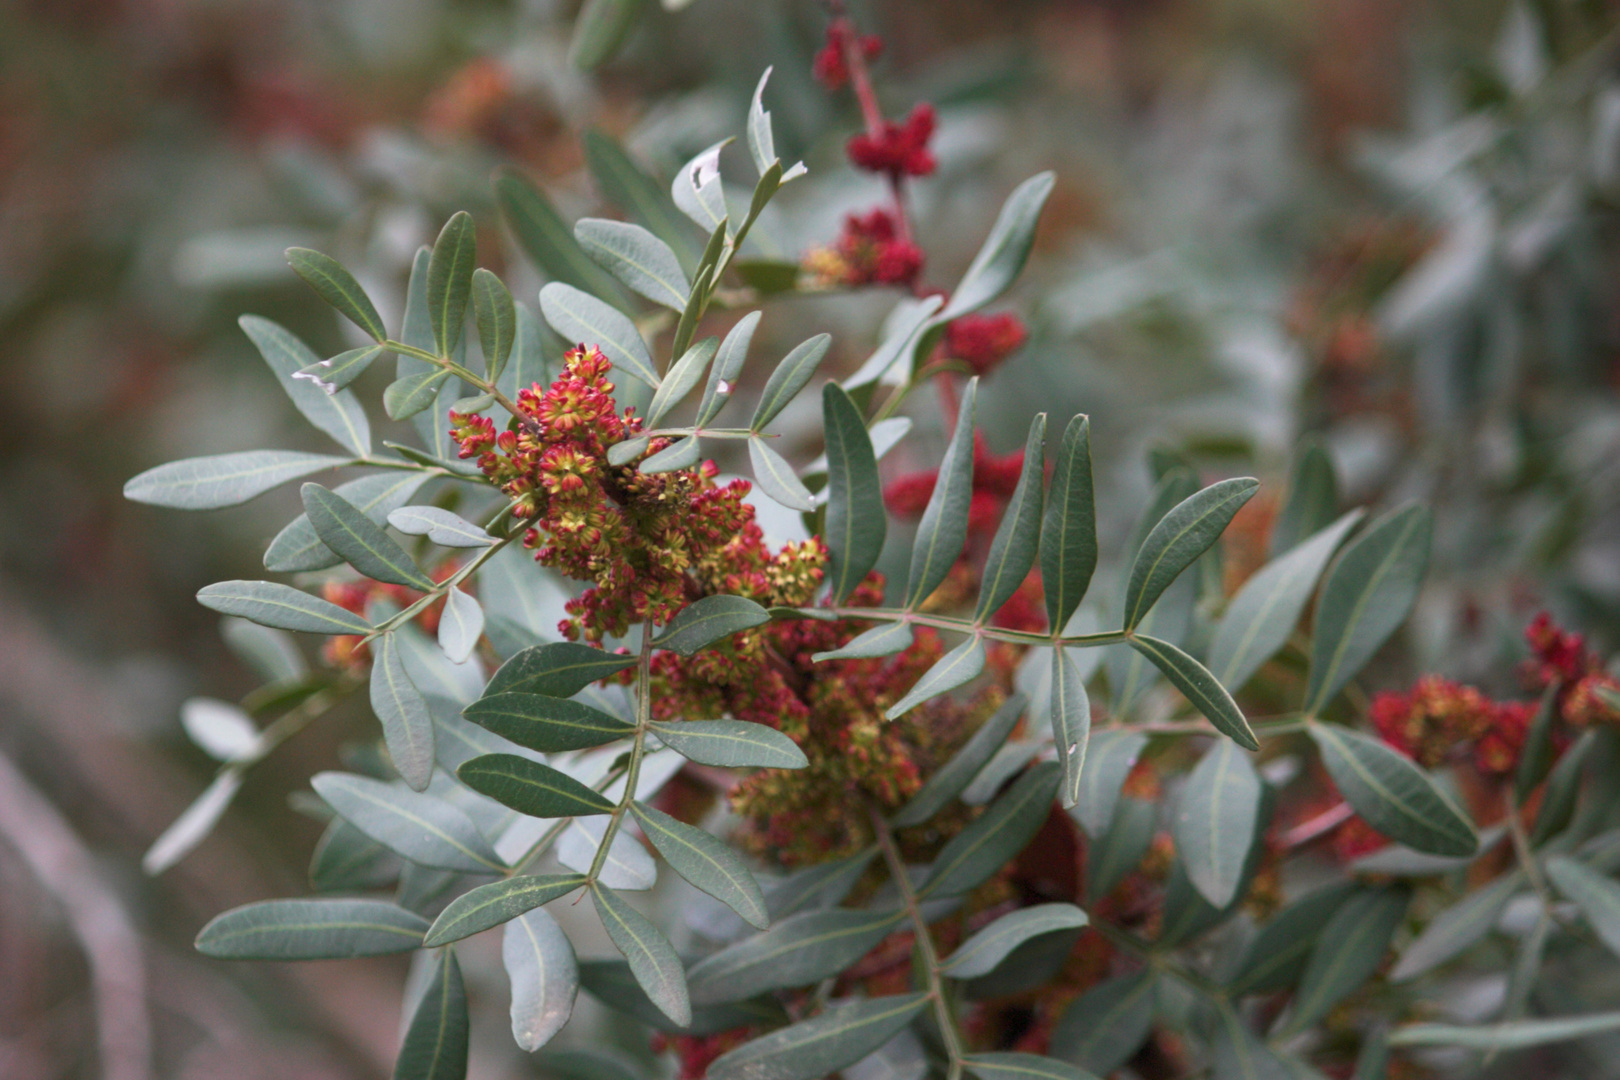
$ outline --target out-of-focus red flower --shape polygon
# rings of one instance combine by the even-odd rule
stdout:
[[[1019,317],[1009,312],[992,315],[965,315],[948,323],[939,351],[942,357],[961,361],[967,364],[979,375],[986,375],[1024,345],[1028,336],[1027,329]]]
[[[1534,657],[1529,663],[1531,683],[1539,688],[1549,685],[1555,681],[1575,682],[1595,665],[1585,650],[1583,637],[1579,634],[1565,630],[1554,622],[1548,612],[1543,611],[1538,614],[1526,628],[1525,637]]]
[[[678,1080],[702,1080],[711,1064],[727,1051],[747,1041],[753,1035],[753,1028],[739,1028],[708,1035],[686,1035],[655,1033],[652,1038],[652,1049],[657,1053],[673,1050],[679,1062]]]
[[[825,283],[852,286],[872,284],[910,285],[922,270],[924,254],[916,245],[901,237],[896,218],[888,211],[880,208],[863,215],[850,214],[846,217],[843,231],[832,247],[814,249],[805,257],[804,264],[807,270]]]
[[[866,60],[873,60],[882,53],[883,43],[877,35],[860,35],[846,16],[832,19],[828,26],[825,43],[814,59],[813,76],[829,90],[838,90],[849,81],[851,75],[847,61],[847,49],[857,49]]]
[[[1458,744],[1478,738],[1491,728],[1495,707],[1487,697],[1476,689],[1433,675],[1420,678],[1409,693],[1380,693],[1374,699],[1371,709],[1372,723],[1386,743],[1427,767],[1436,766],[1446,759]]]
[[[1620,712],[1607,702],[1598,693],[1599,689],[1607,689],[1612,692],[1620,692],[1620,682],[1601,671],[1593,671],[1583,676],[1567,689],[1561,704],[1561,714],[1567,723],[1578,726],[1584,726],[1596,723],[1620,724]]]
[[[973,484],[969,510],[969,535],[980,535],[993,531],[997,524],[1003,507],[1015,488],[1024,463],[1024,452],[1020,450],[1003,456],[990,455],[982,434],[975,431]],[[885,502],[892,513],[903,519],[914,519],[922,515],[937,483],[938,469],[901,475],[884,489]]]
[[[846,146],[846,151],[852,163],[863,169],[893,176],[927,176],[935,170],[937,162],[927,145],[936,127],[936,112],[927,102],[917,104],[903,123],[884,120],[876,133],[863,132],[851,137]]]
[[[1474,763],[1479,772],[1488,776],[1505,776],[1516,768],[1527,738],[1530,724],[1536,712],[1536,704],[1531,702],[1500,702],[1494,704],[1488,729],[1479,737],[1474,750]]]
[[[1389,841],[1358,815],[1350,818],[1333,832],[1332,847],[1335,858],[1342,863],[1351,861],[1388,845]]]

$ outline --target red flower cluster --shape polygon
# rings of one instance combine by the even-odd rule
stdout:
[[[678,1080],[702,1080],[711,1064],[726,1052],[751,1039],[755,1033],[753,1028],[743,1027],[707,1035],[687,1035],[654,1033],[651,1042],[653,1053],[660,1054],[672,1050],[676,1055],[679,1065]]]
[[[1541,612],[1527,627],[1525,634],[1533,655],[1526,665],[1527,681],[1535,690],[1557,685],[1559,715],[1565,722],[1575,726],[1584,726],[1595,723],[1620,724],[1620,710],[1604,699],[1599,691],[1608,690],[1611,695],[1620,694],[1620,682],[1605,672],[1597,655],[1586,650],[1583,636],[1558,627],[1547,612]]]
[[[904,122],[900,123],[884,119],[876,132],[862,132],[851,137],[846,146],[846,151],[852,163],[861,168],[898,178],[903,175],[924,176],[932,174],[938,163],[927,145],[933,134],[937,118],[933,106],[925,102],[917,104]]]
[[[851,76],[847,57],[849,50],[856,50],[866,60],[873,60],[882,53],[883,43],[876,35],[860,35],[847,17],[837,17],[828,24],[825,44],[813,61],[813,76],[829,90],[838,90],[848,82]]]
[[[902,237],[896,219],[888,210],[875,209],[864,215],[847,215],[843,231],[832,247],[812,250],[805,258],[805,268],[825,284],[851,286],[874,284],[889,285],[910,285],[920,273],[924,262],[923,253],[916,245]]]
[[[989,453],[982,434],[976,431],[974,437],[973,479],[968,521],[970,537],[991,534],[996,527],[1006,503],[1016,487],[1025,460],[1022,450],[998,457]],[[884,500],[891,512],[902,519],[915,520],[922,515],[937,483],[939,473],[937,469],[901,475],[884,488]]]
[[[1438,766],[1472,743],[1475,767],[1486,776],[1500,776],[1514,769],[1522,749],[1534,706],[1521,702],[1495,702],[1475,688],[1432,675],[1421,678],[1407,693],[1384,692],[1375,696],[1371,709],[1372,724],[1386,743],[1429,768]]]
[[[961,361],[969,365],[978,376],[986,375],[1024,345],[1028,335],[1024,323],[1014,314],[1002,313],[994,315],[966,315],[951,321],[946,327],[944,339],[938,350],[939,357]]]

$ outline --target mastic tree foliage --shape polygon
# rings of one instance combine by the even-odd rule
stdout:
[[[580,989],[653,1031],[685,1075],[727,1080],[978,1076],[981,1080],[1198,1075],[1231,1078],[1404,1075],[1430,1046],[1489,1054],[1620,1029],[1620,1013],[1529,1017],[1526,1003],[1549,955],[1590,945],[1620,953],[1619,743],[1620,690],[1576,636],[1542,619],[1529,629],[1539,701],[1501,702],[1437,677],[1373,696],[1357,679],[1411,614],[1428,566],[1432,521],[1425,506],[1346,507],[1324,450],[1304,443],[1253,564],[1237,573],[1221,538],[1260,487],[1251,477],[1201,480],[1175,453],[1154,455],[1155,489],[1123,551],[1099,550],[1088,417],[1032,417],[1022,455],[991,456],[974,426],[978,386],[1025,338],[1017,316],[985,313],[1023,270],[1053,177],[1038,174],[1012,191],[962,279],[944,296],[916,288],[924,250],[905,219],[905,184],[932,171],[930,108],[890,121],[878,109],[864,64],[879,46],[838,16],[815,72],[829,88],[852,87],[867,123],[847,149],[893,196],[797,265],[747,255],[743,242],[783,184],[813,182],[777,156],[762,76],[742,139],[757,178],[750,191],[726,185],[717,144],[660,186],[604,135],[586,153],[635,220],[563,219],[541,189],[511,170],[493,181],[501,219],[550,282],[522,300],[480,263],[474,219],[458,212],[415,258],[400,326],[389,327],[353,274],[324,253],[290,249],[291,268],[372,343],[325,359],[269,319],[240,321],[298,410],[335,444],[329,454],[257,449],[164,464],[129,481],[128,498],[177,510],[227,507],[298,480],[305,510],[270,543],[264,566],[294,581],[220,581],[197,594],[267,681],[241,707],[198,699],[185,707],[186,731],[222,764],[214,783],[147,855],[157,874],[206,836],[255,765],[345,697],[365,691],[379,724],[372,744],[311,781],[326,831],[311,856],[309,896],[271,898],[220,914],[198,934],[197,949],[221,960],[309,960],[415,952],[396,1077],[464,1076],[471,1029],[457,943],[498,930],[517,1045],[538,1051],[567,1024]],[[820,374],[827,334],[771,358],[749,347],[772,294],[877,286],[904,292],[868,360],[841,382]],[[909,432],[899,408],[925,384],[941,391],[950,438],[937,470],[880,483],[877,461]],[[1484,962],[1508,971],[1503,1007],[1473,1026],[1423,1022],[1449,966]],[[719,904],[703,940],[661,925],[631,898],[671,872]],[[396,365],[381,408],[415,427],[417,443],[377,442],[352,383],[374,363]],[[778,451],[772,422],[804,396],[819,404],[826,454],[795,463]],[[589,902],[621,958],[582,960],[547,907]],[[574,1051],[545,1058],[562,1076],[637,1077],[619,1057]],[[745,442],[752,478],[720,478],[705,448]],[[638,7],[591,0],[587,21]],[[315,668],[290,634],[321,641]]]

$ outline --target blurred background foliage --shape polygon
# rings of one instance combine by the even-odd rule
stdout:
[[[0,397],[0,749],[10,794],[0,801],[0,1076],[100,1076],[95,1029],[120,992],[119,971],[88,963],[78,937],[94,926],[143,968],[157,1076],[380,1076],[397,1042],[397,970],[378,962],[238,969],[195,958],[189,942],[204,918],[237,902],[299,892],[317,826],[287,800],[366,718],[359,712],[313,733],[258,770],[222,829],[188,861],[155,882],[139,877],[139,853],[207,781],[210,763],[179,734],[177,703],[195,693],[233,699],[253,684],[192,594],[219,578],[257,577],[264,544],[297,509],[292,489],[222,513],[191,517],[124,502],[123,480],[162,460],[307,439],[235,321],[244,310],[281,320],[327,356],[354,343],[284,264],[282,249],[304,243],[344,260],[394,321],[411,255],[456,208],[474,212],[487,257],[526,301],[544,280],[501,228],[489,190],[492,169],[513,164],[540,184],[568,218],[613,208],[585,168],[584,133],[608,132],[658,175],[735,129],[767,64],[781,156],[812,168],[758,235],[762,253],[791,261],[835,237],[842,215],[877,201],[882,182],[851,170],[841,152],[859,117],[809,75],[826,16],[812,0],[698,0],[676,13],[649,4],[618,57],[588,75],[567,63],[575,6],[565,0],[17,0],[0,7],[0,339],[8,392]],[[1423,499],[1437,510],[1435,567],[1417,615],[1384,661],[1390,683],[1429,671],[1493,686],[1510,682],[1521,627],[1548,606],[1607,651],[1620,644],[1620,345],[1615,202],[1620,193],[1620,10],[1605,0],[1001,0],[892,0],[851,6],[887,43],[877,82],[891,114],[928,99],[940,112],[937,174],[912,186],[927,283],[954,282],[1013,183],[1045,167],[1059,175],[1030,266],[1010,301],[1031,326],[1030,343],[986,385],[979,412],[993,451],[1014,449],[1032,411],[1092,413],[1106,549],[1116,547],[1150,490],[1150,453],[1180,455],[1213,472],[1252,471],[1267,483],[1229,537],[1228,560],[1256,562],[1293,448],[1306,435],[1329,447],[1352,501]],[[829,375],[858,366],[893,298],[870,290],[789,297],[765,318],[766,352],[830,329]],[[944,441],[931,402],[919,402],[917,432],[884,465],[891,475],[933,464]],[[474,1076],[522,1075],[527,1066],[505,1037],[475,1038]],[[504,1027],[500,987],[469,962],[477,1028]],[[820,451],[813,409],[787,422],[799,461]],[[88,879],[111,883],[104,898],[61,885]]]

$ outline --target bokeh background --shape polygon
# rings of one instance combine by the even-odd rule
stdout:
[[[234,321],[244,311],[277,318],[329,355],[347,345],[334,316],[288,271],[280,252],[292,243],[321,248],[354,266],[393,323],[411,253],[457,208],[476,214],[483,255],[527,301],[543,280],[500,229],[487,179],[503,163],[526,171],[569,216],[603,212],[578,141],[592,127],[611,133],[661,175],[738,127],[762,68],[775,65],[770,101],[783,158],[811,164],[763,235],[787,259],[833,239],[842,214],[875,202],[880,189],[841,157],[858,115],[809,76],[827,14],[812,0],[696,0],[678,13],[649,8],[619,57],[590,75],[567,64],[571,0],[13,0],[0,6],[0,897],[0,1077],[354,1078],[384,1076],[397,1042],[402,963],[238,966],[201,960],[189,943],[207,917],[241,902],[301,892],[318,825],[288,801],[369,719],[360,705],[299,738],[258,769],[214,837],[157,880],[141,875],[140,854],[210,779],[212,763],[182,736],[176,710],[191,695],[236,699],[256,684],[192,594],[211,580],[260,576],[263,546],[298,509],[291,489],[227,511],[191,516],[123,501],[128,476],[175,457],[267,446],[316,448]],[[1435,571],[1391,666],[1491,683],[1510,678],[1512,642],[1531,613],[1547,606],[1607,649],[1620,642],[1620,286],[1615,216],[1620,176],[1620,9],[1611,0],[874,0],[851,11],[888,43],[876,79],[891,114],[927,99],[940,110],[939,171],[912,188],[929,282],[954,283],[1013,184],[1045,167],[1059,176],[1026,278],[1002,306],[1025,317],[1031,342],[987,382],[980,417],[994,451],[1014,449],[1033,411],[1092,413],[1104,526],[1117,539],[1146,497],[1154,448],[1262,477],[1274,501],[1299,438],[1323,439],[1353,501],[1424,498],[1438,511]],[[894,297],[870,293],[785,299],[767,311],[768,352],[831,329],[831,369],[854,370]],[[509,1043],[498,955],[467,949],[477,1077],[544,1075]],[[926,467],[942,445],[934,408],[921,407],[917,431],[886,469]],[[813,412],[798,420],[800,462],[818,452]]]

